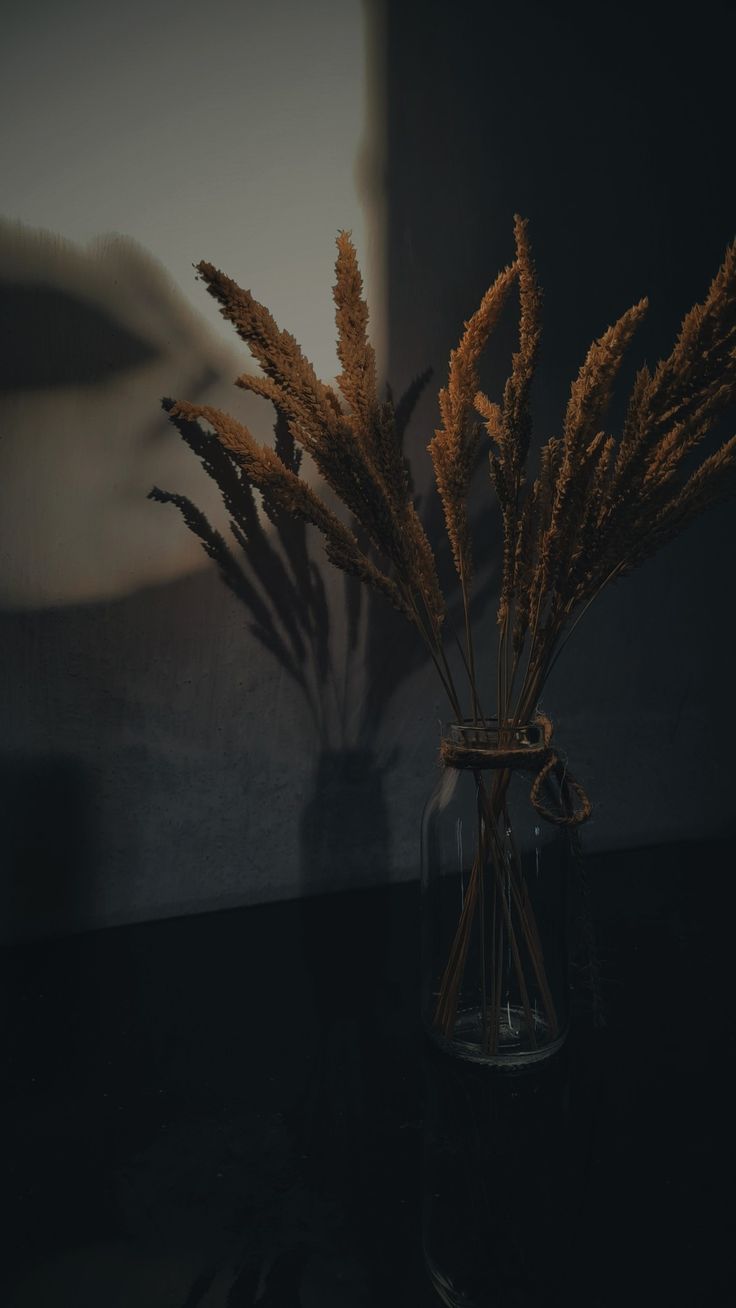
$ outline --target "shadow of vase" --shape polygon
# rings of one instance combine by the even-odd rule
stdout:
[[[385,882],[390,850],[390,838],[384,790],[384,775],[371,748],[326,748],[320,753],[315,770],[312,793],[304,809],[301,822],[301,863],[300,892],[302,896],[329,891],[345,891],[377,885]]]

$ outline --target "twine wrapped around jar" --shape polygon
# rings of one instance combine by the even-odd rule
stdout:
[[[442,763],[447,767],[465,769],[479,769],[488,768],[532,771],[536,773],[530,791],[531,802],[540,816],[557,825],[577,826],[590,817],[592,808],[589,798],[581,785],[573,776],[551,746],[553,727],[550,718],[537,710],[531,726],[502,728],[504,734],[513,734],[514,743],[490,746],[487,742],[487,729],[477,727],[477,739],[473,741],[474,727],[469,725],[456,728],[456,740],[442,739],[440,754]],[[543,788],[547,785],[547,795],[553,795],[548,783],[554,775],[559,787],[559,799],[553,796],[558,808],[549,807],[542,799]]]

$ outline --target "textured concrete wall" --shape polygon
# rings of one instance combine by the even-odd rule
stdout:
[[[146,251],[119,248],[128,297],[155,285],[153,326],[137,334],[132,309],[116,319],[101,263],[85,283],[84,313],[59,295],[19,299],[7,246],[2,279],[9,320],[52,344],[42,352],[49,370],[3,386],[2,413],[8,491],[3,505],[6,601],[2,616],[2,914],[5,935],[67,929],[220,907],[416,875],[420,808],[435,775],[439,723],[448,716],[435,675],[396,615],[363,602],[326,566],[309,571],[299,533],[280,538],[318,631],[294,665],[310,686],[309,695],[267,646],[269,618],[245,608],[224,586],[172,509],[144,499],[151,482],[188,494],[216,518],[216,500],[206,478],[156,406],[165,393],[222,404],[267,427],[229,382],[243,364],[146,264]],[[373,168],[371,185],[388,184],[389,375],[398,393],[427,365],[436,371],[416,410],[409,437],[420,493],[428,488],[427,442],[436,423],[436,393],[458,333],[497,269],[512,256],[512,213],[529,215],[546,302],[547,332],[535,403],[540,433],[558,430],[567,387],[591,338],[645,292],[653,300],[649,323],[631,357],[653,361],[669,346],[682,314],[705,290],[733,233],[733,178],[719,160],[733,123],[724,78],[706,71],[726,58],[720,6],[703,6],[686,33],[637,21],[635,42],[622,16],[604,41],[574,5],[561,18],[536,5],[463,7],[462,25],[447,6],[419,1],[393,7],[373,55],[384,62],[388,130],[386,172]],[[588,847],[613,848],[733,831],[733,772],[728,703],[733,651],[733,507],[714,510],[661,556],[597,601],[562,657],[543,699],[568,760],[595,802]],[[90,472],[80,432],[94,432],[89,400],[75,400],[51,367],[65,331],[86,348],[74,352],[75,382],[99,407],[98,436],[112,432],[113,483]],[[486,685],[495,683],[493,613],[498,577],[498,522],[490,506],[479,517]],[[261,541],[255,580],[271,614],[286,613],[294,593],[274,574],[273,533]],[[80,561],[96,550],[118,582],[100,595],[77,568],[74,587],[62,592],[75,537],[70,502],[78,524]],[[510,328],[486,367],[487,387],[500,385],[514,343]],[[26,461],[16,433],[35,425],[38,455]],[[134,405],[136,430],[119,420]],[[56,551],[49,551],[49,523],[56,525]]]
[[[196,4],[131,5],[118,14],[75,0],[62,13],[38,3],[8,8],[1,61],[8,112],[0,133],[6,209],[0,221],[0,609],[3,628],[2,745],[4,840],[0,899],[4,932],[52,930],[297,893],[300,879],[299,816],[319,750],[303,694],[262,642],[272,640],[275,557],[264,534],[254,579],[253,613],[239,607],[175,509],[146,499],[152,485],[188,496],[229,537],[228,519],[215,487],[160,410],[164,395],[220,405],[246,421],[259,439],[273,440],[272,408],[232,387],[234,377],[253,362],[194,275],[193,262],[208,257],[245,284],[300,338],[322,377],[337,373],[331,288],[337,229],[351,228],[362,253],[380,353],[382,346],[382,102],[368,76],[366,17],[360,3],[256,6],[220,0],[203,16]],[[291,535],[300,576],[310,567],[301,535]],[[283,593],[274,604],[283,614],[295,597]]]

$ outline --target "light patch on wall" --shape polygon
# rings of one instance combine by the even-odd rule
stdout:
[[[221,528],[226,522],[212,484],[159,410],[162,396],[219,404],[246,420],[260,439],[270,439],[273,411],[230,385],[250,358],[195,275],[192,264],[206,257],[253,291],[297,338],[326,381],[337,374],[332,289],[336,231],[349,227],[361,255],[379,359],[383,357],[382,237],[383,135],[370,73],[367,36],[381,7],[368,2],[252,5],[223,0],[204,9],[190,0],[110,9],[80,0],[52,9],[32,2],[12,7],[5,21],[2,67],[5,102],[0,154],[11,220],[0,227],[0,286],[9,351],[0,383],[0,508],[6,545],[0,561],[0,603],[7,608],[55,605],[120,595],[211,564],[176,515],[145,499],[152,483],[190,496]]]

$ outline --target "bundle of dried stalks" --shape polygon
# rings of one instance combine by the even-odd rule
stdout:
[[[636,373],[619,438],[605,428],[610,401],[627,349],[648,308],[643,298],[593,342],[572,385],[560,432],[541,446],[535,478],[527,470],[532,434],[530,395],[541,339],[541,301],[526,221],[515,217],[515,259],[492,283],[450,357],[448,381],[439,394],[440,424],[428,446],[462,598],[465,648],[459,643],[474,723],[485,725],[470,618],[474,557],[466,502],[486,430],[491,480],[503,522],[503,562],[498,611],[497,718],[500,747],[513,727],[530,721],[550,671],[580,617],[606,585],[631,571],[683,529],[697,514],[736,491],[736,435],[689,472],[685,459],[698,447],[736,396],[736,243],[731,245],[705,299],[687,314],[669,357]],[[403,421],[390,396],[379,400],[361,276],[349,232],[338,233],[335,294],[339,391],[320,381],[293,336],[279,328],[266,308],[209,262],[197,265],[201,278],[260,366],[263,374],[242,373],[236,384],[271,401],[288,433],[288,446],[261,446],[243,424],[212,406],[165,401],[170,416],[195,450],[192,431],[201,420],[210,425],[218,443],[219,462],[210,455],[202,461],[223,492],[236,541],[247,549],[255,487],[269,516],[292,515],[318,527],[331,562],[382,594],[415,626],[433,658],[457,722],[467,717],[445,652],[446,608],[432,549],[413,503],[411,481],[399,434]],[[478,774],[481,812],[475,861],[464,895],[462,912],[438,996],[435,1024],[445,1035],[452,1033],[474,923],[488,872],[494,904],[508,914],[504,929],[515,959],[521,992],[525,993],[525,967],[516,944],[522,940],[554,1031],[554,1011],[546,992],[544,961],[520,866],[509,873],[498,824],[510,778],[509,768],[499,765],[489,794]],[[499,403],[479,389],[479,362],[514,284],[519,288],[519,344]],[[234,590],[247,585],[225,541],[187,501],[154,488],[152,498],[177,505]],[[352,522],[349,527],[300,475],[301,450],[306,452]],[[499,995],[492,989],[487,1041],[493,1047]],[[583,820],[591,810],[586,798],[577,815],[565,812],[553,820],[571,823]],[[501,894],[502,868],[515,909]],[[279,638],[262,622],[268,641]]]
[[[733,399],[736,388],[736,243],[730,247],[704,301],[687,313],[672,352],[650,372],[645,366],[636,375],[619,440],[604,428],[616,378],[648,302],[643,298],[592,344],[572,386],[560,434],[542,445],[535,479],[526,474],[532,434],[530,395],[541,338],[541,301],[526,220],[515,217],[516,258],[490,286],[451,355],[447,385],[439,393],[440,424],[429,447],[465,612],[464,666],[468,676],[472,716],[482,718],[470,617],[473,553],[467,508],[469,487],[484,429],[489,439],[490,474],[503,521],[503,568],[498,611],[498,719],[503,722],[528,717],[573,622],[608,582],[627,573],[671,539],[705,508],[733,492],[736,436],[686,475],[683,464]],[[444,650],[445,607],[433,553],[412,501],[409,470],[400,445],[393,401],[379,399],[362,280],[349,232],[338,233],[335,287],[339,393],[319,379],[293,336],[278,327],[268,309],[209,262],[197,265],[201,278],[262,369],[263,375],[244,372],[236,384],[273,402],[297,447],[308,452],[322,477],[365,535],[363,542],[276,451],[257,442],[245,426],[221,410],[180,401],[169,408],[172,419],[205,420],[247,480],[270,506],[314,523],[324,537],[329,560],[382,594],[416,626],[429,648],[458,718],[463,708]],[[520,292],[519,344],[499,404],[479,390],[478,365],[514,283]],[[513,706],[514,685],[523,659],[527,666]]]

